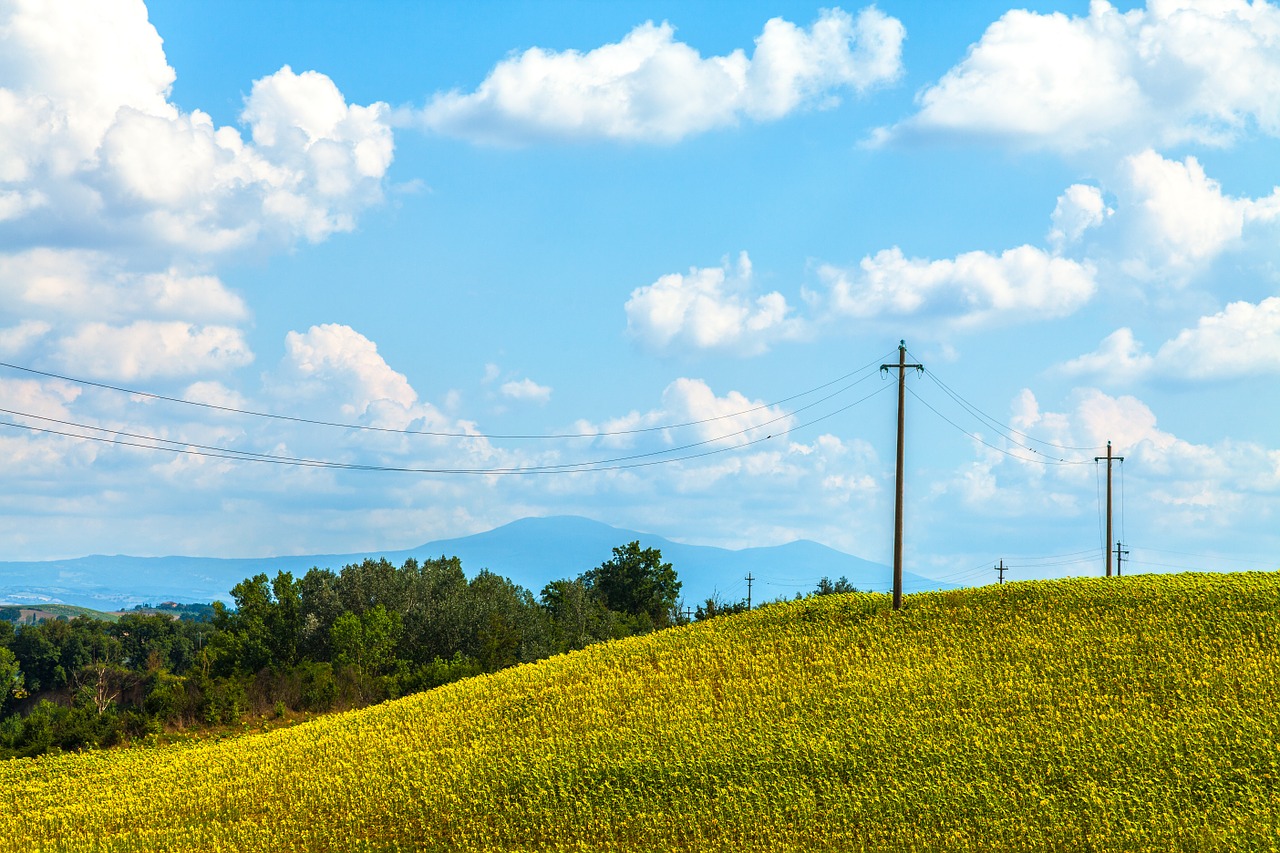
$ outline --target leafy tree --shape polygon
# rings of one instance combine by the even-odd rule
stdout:
[[[851,584],[845,576],[841,576],[837,581],[833,582],[827,577],[823,576],[812,594],[821,595],[840,594],[858,592],[857,588]]]
[[[290,572],[279,572],[273,582],[265,574],[260,573],[234,586],[230,591],[236,607],[232,612],[219,602],[214,603],[214,626],[219,632],[217,648],[220,658],[231,663],[231,670],[248,674],[258,672],[268,667],[286,668],[296,663],[298,658],[298,642],[301,626],[299,589]]]
[[[592,594],[582,579],[573,580],[564,579],[551,582],[544,587],[540,595],[540,604],[548,616],[551,639],[554,648],[559,652],[581,649],[592,643],[616,637],[626,632],[625,627],[621,625],[617,614],[607,609],[599,599]]]
[[[5,709],[10,698],[21,698],[25,695],[23,675],[19,667],[18,660],[8,648],[0,646],[0,712]]]
[[[286,667],[294,665],[298,659],[298,648],[301,631],[301,605],[299,584],[294,579],[291,572],[280,571],[272,583],[272,592],[273,602],[268,614],[267,625],[270,637],[271,651],[276,665]]]
[[[370,675],[382,675],[392,671],[396,660],[395,651],[402,628],[400,615],[395,612],[388,612],[383,605],[379,604],[360,615],[347,611],[336,619],[331,630],[331,643],[334,650],[335,663],[359,668]]]
[[[404,631],[400,657],[420,664],[430,664],[437,658],[447,660],[469,645],[475,629],[471,590],[458,557],[442,557],[419,562],[411,560],[406,562],[403,570],[411,590],[404,615]]]
[[[747,602],[743,600],[731,603],[723,601],[714,595],[708,599],[696,609],[694,616],[695,620],[701,621],[719,616],[730,615],[748,611]]]
[[[298,582],[300,612],[299,617],[300,634],[299,641],[299,654],[304,658],[314,661],[329,661],[332,657],[330,642],[331,628],[337,618],[343,611],[342,603],[337,588],[337,575],[328,569],[312,568]]]
[[[670,563],[664,563],[659,549],[651,548],[641,549],[638,540],[625,545],[613,548],[613,558],[585,573],[583,579],[585,583],[607,608],[630,616],[638,630],[667,627],[671,623],[672,615],[682,585]]]
[[[487,672],[543,657],[551,651],[544,615],[534,601],[530,593],[507,579],[483,569],[470,583],[468,589],[468,606],[473,632],[469,642],[462,649],[464,653],[480,662]]]

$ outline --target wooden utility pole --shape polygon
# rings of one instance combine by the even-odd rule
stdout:
[[[1117,541],[1115,546],[1116,564],[1116,576],[1122,576],[1121,568],[1123,557],[1129,555],[1130,551],[1126,549],[1122,549],[1122,543]]]
[[[1108,440],[1107,447],[1107,455],[1103,457],[1095,457],[1095,463],[1105,459],[1107,466],[1106,511],[1106,544],[1104,550],[1106,557],[1106,577],[1112,577],[1112,544],[1113,540],[1112,515],[1112,461],[1123,461],[1124,457],[1112,455],[1112,444]]]
[[[884,373],[896,368],[899,372],[897,431],[895,518],[893,582],[893,609],[900,609],[902,601],[903,502],[905,419],[905,372],[907,368],[913,368],[922,373],[923,364],[907,364],[905,360],[906,354],[905,341],[900,341],[899,352],[899,362],[895,364],[882,364],[880,370]]]
[[[1003,560],[1001,559],[998,566],[994,568],[998,573],[999,583],[1003,585],[1004,575],[1006,568],[1003,564]]]
[[[748,585],[747,606],[747,610],[752,610],[752,585],[754,578],[750,572],[745,578]]]

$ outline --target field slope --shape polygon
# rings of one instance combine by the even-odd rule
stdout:
[[[902,612],[890,612],[885,596],[853,595],[812,599],[616,643],[440,688],[431,693],[266,734],[168,749],[119,751],[0,763],[0,850],[769,850],[1273,850],[1280,840],[1280,574],[1240,573],[1035,582],[910,596]]]

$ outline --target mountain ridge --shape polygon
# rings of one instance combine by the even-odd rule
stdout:
[[[61,560],[0,562],[0,603],[61,603],[105,609],[122,609],[144,603],[229,601],[230,587],[253,574],[287,571],[299,576],[314,566],[338,571],[347,564],[383,557],[398,564],[409,558],[458,557],[469,577],[486,568],[537,594],[551,580],[575,577],[611,558],[612,548],[634,541],[661,550],[664,560],[673,564],[683,585],[681,594],[687,606],[697,606],[713,595],[729,602],[747,598],[746,574],[754,577],[752,596],[755,603],[811,591],[821,577],[845,577],[859,589],[883,591],[888,585],[892,569],[809,540],[737,550],[675,542],[659,535],[620,528],[576,515],[521,518],[485,532],[427,542],[410,549],[252,558],[98,555]],[[904,571],[904,589],[909,592],[953,587]]]

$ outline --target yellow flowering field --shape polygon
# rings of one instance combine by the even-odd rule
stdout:
[[[171,851],[850,850],[1280,850],[1280,573],[1236,573],[1033,582],[910,596],[896,613],[883,595],[825,596],[594,647],[353,713],[330,716],[286,729],[221,741],[0,762],[0,851]]]

